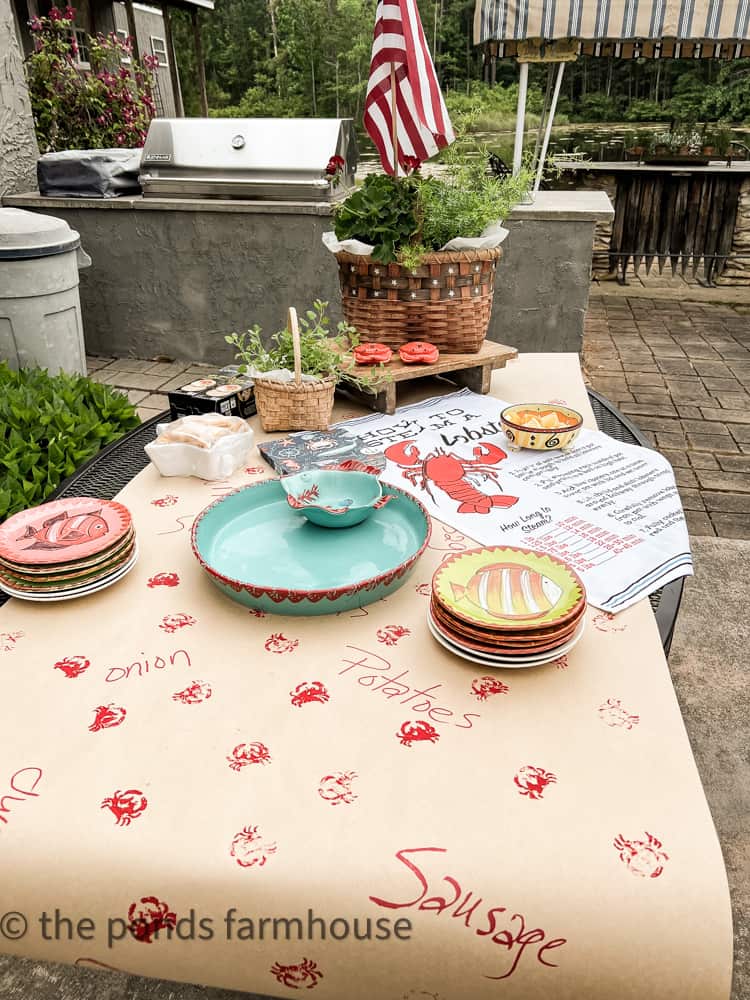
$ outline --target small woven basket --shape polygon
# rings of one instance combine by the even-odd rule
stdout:
[[[294,355],[294,381],[284,382],[256,377],[254,381],[256,405],[263,430],[267,432],[293,430],[325,430],[329,427],[333,406],[336,381],[332,376],[313,382],[303,382],[301,376],[301,362],[299,332],[296,310],[290,307],[288,315],[288,324],[292,335]]]
[[[419,267],[410,270],[397,263],[382,264],[367,256],[360,256],[341,251],[337,253],[343,310],[346,321],[355,327],[362,340],[382,342],[393,348],[414,340],[428,341],[447,353],[478,353],[485,338],[491,313],[497,264],[503,249],[497,248],[473,251],[441,251],[425,255]]]

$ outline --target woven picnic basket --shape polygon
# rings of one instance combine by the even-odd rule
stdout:
[[[428,341],[447,353],[478,353],[485,338],[491,313],[497,264],[502,255],[502,248],[466,251],[439,251],[425,255],[417,268],[409,269],[397,263],[382,264],[367,256],[354,255],[343,251],[337,253],[343,310],[346,321],[356,329],[362,340],[382,342],[393,348],[414,340]]]
[[[330,376],[313,382],[302,382],[299,330],[296,309],[289,308],[288,323],[292,336],[294,355],[294,381],[285,382],[256,376],[254,380],[256,406],[263,430],[267,432],[293,430],[328,430],[333,407],[336,379]]]

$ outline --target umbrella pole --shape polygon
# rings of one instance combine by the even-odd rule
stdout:
[[[534,195],[538,192],[542,178],[553,122],[560,91],[565,66],[565,62],[559,62],[554,91],[547,121],[543,143],[538,165],[533,191]]]
[[[522,61],[519,65],[520,74],[519,79],[519,86],[513,160],[513,176],[519,174],[522,166],[523,150],[523,139],[524,135],[528,77],[528,63]]]
[[[531,169],[536,170],[538,158],[550,106],[554,74],[554,64],[550,63],[548,67],[547,81],[544,102],[537,133],[533,157],[531,163]]]

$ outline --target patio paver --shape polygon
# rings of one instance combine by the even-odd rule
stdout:
[[[591,386],[611,399],[672,463],[680,487],[691,534],[750,539],[750,313],[747,306],[724,302],[698,301],[628,295],[625,288],[609,294],[594,286],[586,319],[583,357],[584,367]]]

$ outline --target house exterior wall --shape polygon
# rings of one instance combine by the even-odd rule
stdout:
[[[19,43],[20,27],[10,0],[0,0],[0,196],[24,190],[36,189],[36,163],[38,152],[28,91],[24,73],[22,52]]]
[[[166,53],[166,43],[163,16],[160,9],[135,2],[134,7],[137,40],[141,56],[156,54],[165,65],[160,65],[156,71],[158,87],[157,102],[157,114],[161,117],[176,117],[176,111],[168,60],[172,57],[171,53]],[[111,4],[116,30],[128,32],[127,14],[123,3],[115,2]],[[159,50],[155,51],[152,39],[161,40],[164,44],[163,48],[166,55],[162,55]]]

